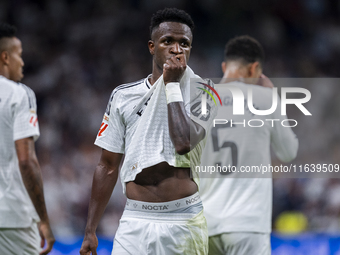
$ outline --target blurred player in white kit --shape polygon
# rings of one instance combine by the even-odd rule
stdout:
[[[7,255],[16,255],[20,254],[27,255],[48,254],[51,250],[55,240],[49,222],[44,199],[42,180],[39,164],[35,152],[34,142],[39,136],[39,128],[37,119],[35,94],[30,88],[18,82],[23,78],[23,66],[21,41],[15,35],[15,27],[2,23],[0,27],[0,206],[0,254]],[[44,246],[46,240],[47,247],[42,251],[40,247]]]
[[[232,173],[226,177],[219,173],[213,178],[201,178],[200,185],[200,192],[208,225],[209,237],[209,254],[214,255],[224,254],[233,255],[265,255],[271,253],[270,239],[271,227],[272,197],[272,178],[246,178],[246,174]],[[227,99],[221,95],[224,105],[217,111],[225,113],[230,112],[227,119],[231,119],[238,123],[247,122],[254,118],[263,120],[265,124],[261,128],[239,124],[231,126],[229,124],[215,126],[208,137],[206,146],[202,154],[201,166],[229,165],[237,167],[244,166],[271,165],[270,146],[281,161],[286,162],[293,160],[296,156],[298,148],[298,140],[290,127],[283,127],[278,120],[274,125],[264,119],[286,119],[286,116],[281,116],[278,110],[269,116],[255,116],[249,110],[245,110],[245,115],[237,116],[231,114],[232,103],[225,103]],[[259,110],[266,110],[271,107],[272,97],[272,84],[268,78],[262,74],[264,55],[262,47],[258,41],[248,36],[240,36],[228,41],[225,50],[225,57],[222,67],[224,75],[221,83],[226,83],[234,85],[241,89],[246,99],[248,87],[253,90],[253,106]],[[261,79],[262,83],[258,85]]]

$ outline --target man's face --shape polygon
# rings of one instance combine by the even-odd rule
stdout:
[[[180,54],[184,54],[188,63],[190,54],[192,41],[192,34],[190,28],[186,25],[182,23],[174,22],[164,22],[159,25],[159,27],[154,29],[151,40],[149,42],[149,48],[150,52],[154,57],[154,63],[161,72],[163,69],[163,65],[166,61],[172,57]]]
[[[22,47],[21,42],[18,38],[14,37],[8,39],[8,48],[7,53],[8,51],[8,59],[7,63],[9,72],[9,79],[15,81],[15,82],[19,82],[23,77],[23,69],[24,63],[22,57]]]

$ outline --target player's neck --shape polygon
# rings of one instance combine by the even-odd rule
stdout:
[[[251,84],[256,84],[258,80],[258,73],[253,70],[252,71],[251,65],[244,65],[238,61],[232,61],[234,62],[229,62],[225,67],[225,69],[223,77],[220,83],[226,83],[234,81],[240,81],[244,83]]]
[[[244,68],[238,65],[234,64],[228,64],[227,68],[226,69],[222,78],[221,83],[225,83],[233,81],[244,81],[245,77],[245,72]]]
[[[153,85],[159,78],[162,75],[163,71],[164,70],[161,70],[157,67],[155,63],[153,63],[153,68],[151,77],[149,79],[150,84]]]
[[[5,78],[9,79],[10,75],[9,77],[9,73],[7,69],[5,68],[0,68],[0,75],[5,77]]]

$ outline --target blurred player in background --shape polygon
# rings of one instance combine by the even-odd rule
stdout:
[[[226,178],[219,173],[215,178],[200,178],[200,192],[204,207],[204,212],[207,219],[209,235],[209,255],[265,255],[271,253],[270,241],[272,201],[272,178],[246,178],[245,174],[231,173]],[[228,165],[236,166],[238,170],[240,166],[258,166],[271,164],[270,145],[279,159],[285,162],[291,161],[296,157],[298,146],[298,141],[295,135],[289,127],[283,127],[278,120],[272,128],[271,122],[267,122],[261,127],[251,127],[240,124],[232,125],[216,125],[208,137],[206,146],[201,159],[202,166]],[[254,38],[247,36],[241,36],[230,40],[226,45],[225,52],[225,59],[221,66],[224,74],[221,84],[229,82],[242,90],[244,95],[247,95],[247,89],[251,88],[253,92],[253,106],[259,110],[266,110],[270,108],[272,100],[272,89],[263,87],[274,87],[269,79],[262,74],[264,55],[262,47]],[[241,124],[244,118],[246,122],[255,117],[250,111],[245,110],[245,114],[241,116],[228,115],[225,119],[231,119]],[[281,112],[277,111],[270,116],[255,116],[258,119],[282,119]],[[230,112],[233,103],[225,104],[218,111],[223,113]],[[261,76],[261,86],[248,83],[257,84]],[[222,98],[223,103],[228,99]]]
[[[103,148],[101,158],[94,175],[88,218],[84,239],[80,253],[84,255],[90,253],[95,254],[98,242],[95,232],[100,219],[109,200],[118,177],[118,169],[124,153],[126,161],[134,139],[135,130],[139,128],[138,124],[144,116],[142,111],[150,109],[152,98],[145,103],[146,108],[133,114],[134,108],[148,92],[156,86],[165,86],[166,98],[163,105],[158,105],[154,108],[164,107],[168,117],[167,122],[170,138],[177,152],[176,160],[186,164],[175,167],[164,161],[143,169],[141,173],[133,173],[139,165],[135,164],[125,171],[123,166],[120,174],[128,200],[115,237],[112,254],[156,254],[163,255],[186,254],[207,254],[208,240],[206,222],[203,216],[202,203],[197,192],[198,187],[190,176],[190,159],[183,159],[190,150],[191,145],[200,143],[205,136],[205,128],[191,120],[181,94],[180,83],[182,77],[188,69],[187,64],[190,55],[194,24],[190,16],[184,11],[170,8],[162,10],[155,13],[152,18],[150,27],[151,39],[148,44],[153,60],[152,74],[146,78],[136,82],[119,86],[113,91],[99,132],[95,144]],[[140,136],[145,136],[149,144],[147,150],[150,154],[146,157],[152,160],[160,158],[168,143],[158,144],[163,142],[161,132],[152,137],[148,136],[148,129]],[[196,134],[190,134],[190,127],[196,130]],[[163,85],[158,80],[163,75]]]
[[[36,100],[34,92],[28,87],[23,84],[18,83],[23,77],[23,66],[21,41],[15,35],[15,27],[2,23],[0,27],[0,254],[6,255],[15,254],[34,255],[39,254],[48,254],[51,250],[55,240],[51,229],[44,199],[42,179],[39,164],[35,152],[34,142],[40,136],[36,111]],[[46,248],[42,251],[45,241],[47,242]]]

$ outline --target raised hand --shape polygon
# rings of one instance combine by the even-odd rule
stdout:
[[[177,54],[179,55],[175,55],[166,61],[163,66],[163,79],[166,86],[167,83],[174,82],[179,82],[180,80],[183,76],[186,69],[186,58],[184,54]]]
[[[270,79],[265,75],[263,74],[261,74],[258,84],[259,85],[264,87],[273,88],[274,86]]]

